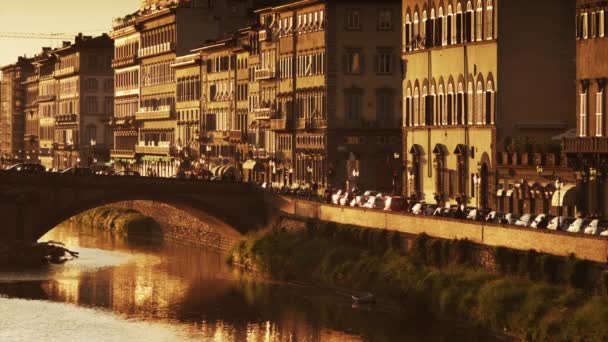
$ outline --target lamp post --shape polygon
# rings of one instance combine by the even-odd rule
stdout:
[[[91,139],[90,142],[91,151],[90,156],[91,154],[91,160],[93,161],[93,165],[90,165],[90,167],[94,168],[96,163],[95,160],[96,160],[95,156],[95,152],[96,144],[97,144],[96,139]]]
[[[561,218],[562,210],[561,195],[561,191],[564,184],[564,183],[558,176],[557,179],[555,181],[555,185],[556,189],[558,192],[558,227],[561,227]]]
[[[353,169],[352,174],[354,181],[354,187],[352,188],[358,188],[358,184],[360,175],[360,172],[358,168],[354,168],[356,169]]]
[[[409,167],[407,171],[408,185],[408,193],[409,197],[412,197],[413,195],[413,190],[415,190],[413,184],[415,177],[413,170],[413,168]]]
[[[474,183],[476,188],[476,207],[479,212],[479,197],[480,193],[479,189],[480,189],[481,178],[479,174],[475,174],[473,178]]]
[[[67,147],[69,151],[69,161],[67,166],[66,164],[66,168],[71,167],[72,163],[72,156],[73,144],[73,140],[71,137],[67,142]]]

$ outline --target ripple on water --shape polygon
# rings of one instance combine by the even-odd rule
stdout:
[[[119,341],[140,342],[194,341],[177,329],[167,325],[129,321],[105,311],[83,308],[67,304],[16,299],[0,298],[0,341],[24,342],[37,341],[53,342],[78,341]]]

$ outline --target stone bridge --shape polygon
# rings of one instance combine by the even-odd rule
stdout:
[[[76,176],[57,174],[43,174],[35,175],[0,172],[0,242],[24,241],[33,243],[59,224],[78,214],[90,209],[110,204],[120,203],[128,206],[134,203],[147,203],[147,214],[156,212],[158,217],[152,217],[161,221],[166,220],[171,211],[180,211],[181,215],[172,215],[178,220],[182,220],[186,217],[193,217],[200,222],[208,225],[219,234],[233,237],[265,227],[281,205],[282,199],[260,190],[251,184],[239,183],[223,183],[170,179],[134,177]]]

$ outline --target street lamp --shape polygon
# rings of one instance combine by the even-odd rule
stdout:
[[[556,189],[558,192],[558,228],[561,227],[561,215],[562,211],[561,194],[562,187],[564,186],[564,182],[558,177],[557,178],[555,181],[555,185]]]
[[[473,178],[474,183],[476,188],[476,207],[479,212],[479,191],[481,180],[481,178],[479,174],[475,174]]]
[[[360,175],[360,172],[358,168],[356,168],[352,170],[352,175],[354,179],[354,188],[358,188],[358,183]]]

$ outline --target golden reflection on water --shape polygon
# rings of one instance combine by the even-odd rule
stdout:
[[[361,337],[340,332],[307,322],[306,318],[297,310],[276,307],[282,304],[272,299],[271,293],[257,285],[251,285],[235,271],[226,266],[222,256],[217,254],[179,246],[163,247],[131,245],[123,239],[98,232],[86,231],[68,223],[46,234],[40,241],[63,241],[68,248],[81,251],[82,262],[103,259],[107,252],[100,253],[99,249],[122,253],[130,257],[122,263],[103,266],[93,271],[65,265],[53,268],[52,280],[40,283],[48,299],[112,312],[124,318],[175,326],[191,338],[215,341],[341,341],[363,341]],[[269,312],[273,319],[263,319],[264,312]]]

